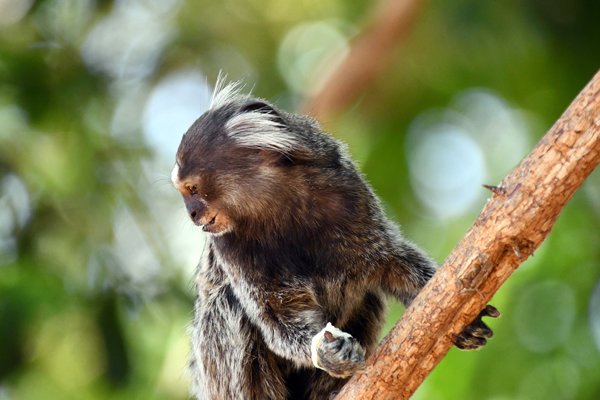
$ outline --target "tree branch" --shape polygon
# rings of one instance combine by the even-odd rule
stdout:
[[[493,194],[470,230],[449,256],[443,265],[413,302],[404,315],[369,360],[365,371],[353,377],[335,399],[408,399],[434,367],[440,362],[452,345],[452,337],[463,329],[474,318],[517,267],[528,258],[547,236],[562,208],[600,161],[600,70],[527,157],[498,187],[492,187]]]

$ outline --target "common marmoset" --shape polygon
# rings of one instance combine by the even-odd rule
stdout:
[[[261,99],[242,94],[237,83],[216,89],[209,110],[197,119],[182,138],[171,177],[174,185],[181,193],[191,220],[209,234],[196,276],[197,294],[194,323],[191,327],[193,394],[200,399],[326,399],[338,391],[352,374],[361,368],[376,344],[384,318],[385,296],[390,294],[408,305],[435,272],[435,262],[401,235],[399,228],[384,215],[378,199],[348,156],[343,145],[324,132],[312,118],[286,112]],[[495,309],[489,307],[454,341],[459,348],[472,349],[484,345],[493,332],[480,320],[482,316],[496,314]]]

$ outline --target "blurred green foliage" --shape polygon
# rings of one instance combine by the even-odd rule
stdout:
[[[201,251],[201,237],[186,223],[178,197],[169,187],[168,174],[182,130],[165,130],[158,139],[148,133],[148,102],[157,87],[176,71],[197,71],[210,85],[221,69],[232,79],[244,79],[255,93],[289,108],[297,107],[305,96],[292,81],[299,78],[283,66],[296,65],[308,76],[319,73],[303,56],[313,47],[343,51],[369,18],[371,2],[301,0],[291,3],[275,1],[136,0],[124,1],[66,0],[1,0],[0,5],[0,399],[160,399],[187,398],[187,324],[192,315],[192,271]],[[407,42],[398,47],[378,79],[350,108],[324,123],[328,130],[345,140],[392,216],[400,222],[407,234],[441,261],[460,239],[484,203],[486,194],[478,185],[498,181],[532,147],[600,66],[600,3],[594,0],[435,1],[424,4]],[[490,322],[497,335],[484,350],[471,354],[452,350],[415,395],[418,399],[600,399],[600,177],[597,170],[569,203],[543,246],[506,283],[492,302],[504,313],[501,319]],[[432,165],[446,157],[435,148],[442,140],[469,145],[455,148],[473,155],[466,171],[481,171],[477,185],[463,185],[450,200],[475,189],[474,196],[453,209],[428,191],[427,180],[440,179]],[[299,27],[323,33],[323,43],[293,41],[288,33]],[[160,105],[181,107],[175,94]],[[396,305],[390,314],[390,325],[400,316]]]

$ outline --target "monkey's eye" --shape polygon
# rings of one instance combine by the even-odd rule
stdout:
[[[197,185],[193,184],[194,185],[187,185],[185,186],[187,190],[188,190],[191,195],[196,195],[198,192]]]

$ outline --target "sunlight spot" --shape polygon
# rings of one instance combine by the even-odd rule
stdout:
[[[114,220],[114,239],[113,248],[114,254],[119,262],[120,272],[125,280],[133,287],[144,286],[145,290],[151,292],[157,290],[152,286],[160,282],[157,279],[161,271],[161,267],[156,250],[149,241],[150,232],[145,231],[138,221],[135,215],[129,207],[122,205],[117,210]]]
[[[447,108],[424,111],[411,123],[406,140],[406,149],[413,188],[419,200],[439,217],[448,218],[462,215],[477,208],[489,194],[482,189],[481,184],[495,184],[523,158],[531,146],[529,125],[537,120],[523,111],[512,108],[499,96],[487,89],[475,88],[459,93]]]
[[[576,308],[574,291],[567,284],[557,281],[546,281],[529,286],[522,292],[515,311],[514,326],[519,342],[530,351],[538,353],[546,353],[563,344],[571,332],[575,319]]]
[[[37,10],[35,16],[35,24],[38,30],[44,37],[54,45],[66,43],[70,44],[79,45],[89,27],[90,22],[94,15],[95,2],[92,0],[50,0],[44,2]]]
[[[295,91],[302,94],[311,94],[316,92],[329,74],[346,55],[349,50],[348,42],[341,31],[331,22],[312,22],[298,25],[289,31],[281,43],[278,55],[278,62],[279,70],[288,85]]]
[[[538,365],[531,370],[527,372],[520,385],[520,399],[573,399],[578,397],[577,395],[581,380],[581,375],[579,367],[574,361],[567,358],[558,358]]]
[[[81,48],[82,55],[87,65],[92,69],[100,71],[118,80],[138,80],[148,77],[154,70],[158,62],[160,54],[173,37],[175,33],[173,21],[173,11],[180,1],[168,1],[163,3],[155,1],[121,1],[117,2],[109,14],[93,26],[86,38]]]
[[[6,26],[14,24],[20,21],[27,13],[33,2],[32,0],[0,0],[0,26]]]
[[[485,176],[485,167],[482,153],[477,145],[459,126],[448,124],[439,124],[426,127],[413,125],[407,145],[407,155],[410,171],[411,182],[416,194],[423,204],[440,217],[448,218],[460,215],[467,211],[482,195],[480,188]]]
[[[157,155],[169,158],[169,169],[175,159],[175,154],[182,136],[196,119],[208,109],[213,89],[208,85],[205,77],[200,71],[192,69],[184,69],[172,73],[161,80],[152,91],[146,103],[143,115],[143,131],[149,143],[154,149]]]
[[[495,183],[505,176],[507,171],[515,167],[529,151],[532,145],[527,119],[535,119],[522,111],[511,108],[504,100],[489,90],[480,88],[465,91],[458,95],[452,106],[469,120],[472,136],[484,151],[491,182]]]

